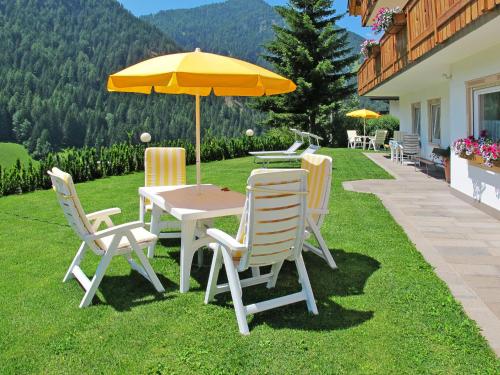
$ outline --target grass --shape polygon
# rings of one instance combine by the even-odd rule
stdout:
[[[32,160],[27,150],[22,145],[13,143],[4,143],[0,142],[0,166],[3,168],[8,168],[14,165],[18,158],[22,164],[28,164],[29,161]]]
[[[149,283],[130,269],[124,259],[114,259],[92,307],[77,309],[84,292],[74,280],[63,285],[61,280],[80,243],[66,223],[52,191],[41,191],[24,195],[0,198],[0,267],[2,274],[0,281],[0,373],[59,373],[244,374],[323,373],[344,374],[499,374],[500,363],[481,336],[475,323],[466,317],[459,305],[375,196],[343,191],[341,181],[391,177],[356,150],[325,150],[324,152],[334,157],[334,183],[330,202],[331,212],[323,227],[324,236],[339,266],[339,270],[333,271],[319,258],[309,253],[304,255],[319,308],[319,316],[309,316],[304,302],[249,317],[251,333],[247,338],[239,334],[229,295],[222,295],[216,304],[204,305],[203,298],[209,267],[193,268],[190,293],[178,294],[179,270],[179,242],[162,242],[152,263],[167,290],[166,294],[157,294]],[[138,215],[137,187],[143,185],[143,173],[79,184],[77,188],[87,212],[117,206],[123,209],[120,222],[136,220]],[[249,172],[254,166],[250,158],[204,164],[203,180],[243,191]],[[290,265],[284,267],[272,296],[299,289],[294,269]],[[246,302],[269,296],[264,286],[245,289]],[[234,232],[237,224],[235,219],[227,218],[216,221],[218,227]],[[90,273],[95,270],[97,258],[90,253],[83,266]],[[188,167],[188,175],[193,181],[194,167]]]

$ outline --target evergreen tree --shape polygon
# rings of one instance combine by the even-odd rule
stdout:
[[[262,56],[272,64],[277,72],[293,80],[298,85],[295,92],[284,95],[260,98],[255,102],[255,106],[262,111],[270,112],[263,124],[273,126],[293,126],[331,138],[332,130],[332,121],[343,100],[350,97],[355,93],[352,66],[357,59],[352,53],[348,43],[346,30],[335,25],[344,15],[337,15],[330,0],[290,0],[288,5],[276,7],[277,12],[282,16],[286,23],[285,27],[274,25],[275,39],[264,46],[269,53]]]

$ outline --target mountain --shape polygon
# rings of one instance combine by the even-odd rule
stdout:
[[[189,138],[194,137],[194,101],[192,97],[169,95],[143,95],[106,92],[107,75],[149,57],[179,51],[180,47],[155,27],[135,17],[114,0],[0,0],[0,74],[2,81],[0,88],[0,141],[16,141],[23,144],[36,156],[42,156],[49,151],[65,147],[98,146],[125,140],[146,130],[152,133],[154,140],[166,139]],[[227,102],[222,98],[202,99],[203,130],[218,134],[232,135],[254,125],[256,113],[240,107],[236,101]]]
[[[262,0],[226,0],[228,1],[187,9],[179,9],[162,11],[155,14],[140,17],[144,20],[162,30],[178,44],[189,50],[194,50],[197,46],[206,51],[228,55],[259,64],[266,64],[259,56],[264,52],[263,45],[275,36],[271,25],[276,24],[282,25],[283,21],[271,5]],[[364,38],[352,32],[348,32],[349,43],[353,49],[353,53],[359,53],[360,45]]]

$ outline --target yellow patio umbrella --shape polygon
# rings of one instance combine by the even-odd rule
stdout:
[[[381,116],[381,115],[375,112],[365,109],[359,109],[361,110],[357,110],[347,113],[346,116],[351,117],[359,118],[363,118],[364,130],[364,134],[362,135],[366,136],[366,119],[369,118],[367,119],[377,118]]]
[[[201,183],[200,168],[200,96],[208,96],[212,92],[217,96],[257,96],[281,94],[294,91],[297,87],[292,81],[273,72],[253,64],[240,60],[220,55],[202,52],[197,48],[194,52],[180,53],[161,56],[144,61],[109,76],[107,87],[108,91],[150,94],[153,90],[158,93],[171,94],[188,94],[196,97],[196,157],[197,185]]]

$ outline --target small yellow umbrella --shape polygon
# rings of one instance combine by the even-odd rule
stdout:
[[[294,91],[297,87],[292,81],[273,72],[253,64],[236,59],[215,54],[201,52],[199,48],[193,52],[172,54],[156,57],[137,64],[109,76],[107,87],[108,91],[150,94],[153,90],[158,93],[171,94],[187,94],[196,96],[196,149],[197,185],[201,183],[200,162],[200,96],[208,96],[212,92],[217,96],[257,96],[281,94]]]
[[[366,136],[366,119],[369,118],[367,119],[377,118],[381,116],[381,115],[375,112],[365,109],[359,109],[361,110],[357,110],[347,113],[346,116],[351,117],[359,118],[363,118],[364,128],[364,136]]]

